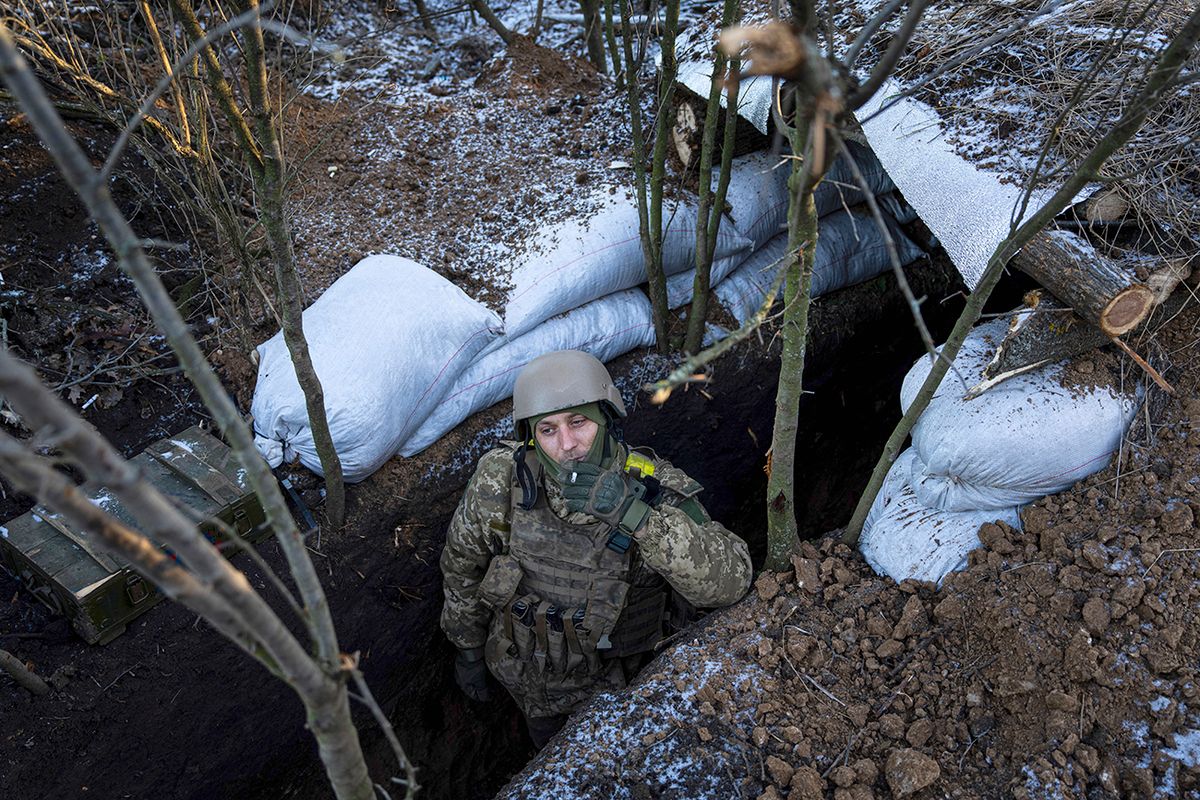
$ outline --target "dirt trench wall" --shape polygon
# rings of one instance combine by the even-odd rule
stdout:
[[[69,667],[74,673],[62,691],[45,700],[26,699],[3,715],[9,722],[0,740],[0,781],[14,797],[148,797],[187,800],[220,796],[318,798],[329,794],[294,694],[181,607],[164,605],[137,622],[124,637],[101,649],[70,640],[38,650],[39,671]],[[437,566],[444,529],[475,461],[507,428],[508,403],[480,413],[418,458],[393,461],[351,491],[347,531],[312,543],[345,651],[361,653],[363,670],[419,768],[426,798],[489,796],[532,755],[514,706],[505,698],[484,706],[468,706],[451,682],[451,649],[436,626],[442,594]],[[897,416],[895,388],[921,349],[893,280],[888,276],[820,300],[814,310],[807,387],[817,393],[804,404],[798,473],[804,529],[814,535],[843,520],[882,439]],[[628,441],[648,446],[685,468],[708,488],[703,498],[711,513],[762,550],[763,454],[769,444],[779,344],[766,333],[769,346],[742,346],[717,363],[711,386],[678,393],[660,409],[635,401],[627,427]],[[668,361],[635,352],[610,365],[631,398],[635,387],[662,374]],[[942,262],[913,270],[914,291],[940,301],[958,288],[951,268]],[[367,715],[359,713],[360,730],[376,776],[395,772],[385,744]],[[945,331],[960,303],[929,304],[933,329]],[[283,570],[276,545],[262,548],[273,567]],[[242,562],[255,586],[266,585],[261,576]]]

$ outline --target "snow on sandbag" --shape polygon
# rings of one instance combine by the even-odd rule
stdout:
[[[913,489],[926,506],[953,511],[969,509],[998,509],[1026,503],[1063,490],[1108,464],[1136,410],[1137,397],[1106,386],[1063,386],[1064,361],[1007,380],[969,401],[963,399],[966,389],[953,372],[948,373],[912,432],[916,460],[913,472]],[[968,387],[977,384],[1007,329],[1007,320],[1000,319],[975,327],[968,335],[954,363]],[[901,407],[907,411],[929,372],[929,359],[922,357],[908,373],[901,389]]]
[[[792,166],[787,154],[775,154],[763,151],[734,159],[726,199],[735,228],[758,248],[786,229],[787,215],[790,200],[788,182]],[[818,216],[824,216],[862,203],[865,199],[843,154],[835,160],[826,177],[813,193]],[[847,146],[873,194],[879,198],[890,195],[896,188],[871,150],[854,142],[847,142]],[[712,185],[715,189],[719,176],[719,168],[713,171]]]
[[[815,297],[870,279],[891,269],[891,264],[885,241],[874,218],[864,206],[820,217],[811,294]],[[742,323],[757,312],[774,282],[787,248],[787,233],[777,236],[746,259],[727,279],[716,286],[715,291],[726,308]],[[896,245],[902,266],[923,257],[924,253],[885,212],[880,212]]]
[[[981,525],[999,520],[1019,530],[1021,525],[1018,506],[980,511],[943,511],[926,507],[918,498],[910,482],[910,476],[914,469],[915,453],[911,448],[902,453],[891,467],[866,519],[858,545],[866,560],[877,573],[888,575],[898,582],[909,578],[940,583],[945,574],[966,567],[968,553],[981,545],[978,535]]]
[[[546,321],[524,335],[505,341],[502,345],[479,357],[461,373],[439,405],[404,445],[401,454],[408,458],[423,450],[474,412],[486,408],[511,396],[517,374],[524,365],[534,358],[547,352],[566,349],[583,350],[606,362],[635,348],[652,346],[656,340],[650,304],[643,292],[635,289],[618,292]]]
[[[636,201],[625,193],[605,194],[600,198],[601,208],[586,218],[573,219],[544,229],[538,234],[512,275],[513,286],[505,311],[505,332],[511,338],[517,337],[549,318],[610,294],[639,285],[647,280],[639,233],[639,221]],[[671,203],[664,201],[664,233],[662,243],[662,260],[665,273],[671,275],[694,267],[696,208],[692,202]],[[714,262],[740,251],[748,250],[752,245],[726,219],[718,236]]]
[[[373,255],[357,263],[303,313],[303,326],[314,365],[322,385],[331,434],[347,481],[361,481],[392,457],[444,396],[455,379],[485,345],[500,334],[500,318],[439,275],[410,260],[390,255]],[[322,474],[309,425],[304,396],[300,388],[281,332],[258,347],[259,369],[252,410],[258,448],[272,466],[297,457],[309,470]]]

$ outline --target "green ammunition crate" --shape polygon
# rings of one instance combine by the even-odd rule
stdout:
[[[64,519],[38,506],[28,513],[0,525],[0,564],[13,574],[47,607],[70,618],[75,629],[88,643],[106,644],[124,631],[126,624],[157,603],[163,595],[121,560],[104,553],[90,533],[70,528]],[[213,517],[221,520],[250,542],[261,541],[270,533],[260,501],[249,488],[245,472],[229,447],[197,426],[156,442],[130,461],[165,495],[209,520],[198,525],[209,540],[221,542]],[[106,488],[88,492],[90,500],[133,528],[138,528],[133,518]]]

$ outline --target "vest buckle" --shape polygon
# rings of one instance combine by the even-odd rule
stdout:
[[[618,529],[614,529],[609,535],[606,544],[607,548],[619,554],[625,554],[629,549],[633,541],[632,537],[628,534]]]

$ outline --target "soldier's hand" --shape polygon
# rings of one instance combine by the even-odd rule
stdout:
[[[639,519],[625,521],[631,532],[640,528],[650,507],[640,502],[645,493],[645,486],[618,467],[606,469],[586,462],[567,462],[560,471],[559,480],[568,511],[586,513],[616,528],[637,502],[641,505],[632,516]]]
[[[491,693],[487,678],[488,672],[482,648],[476,648],[468,650],[459,650],[456,656],[454,665],[455,679],[458,686],[470,699],[479,702],[488,702],[491,698]]]

